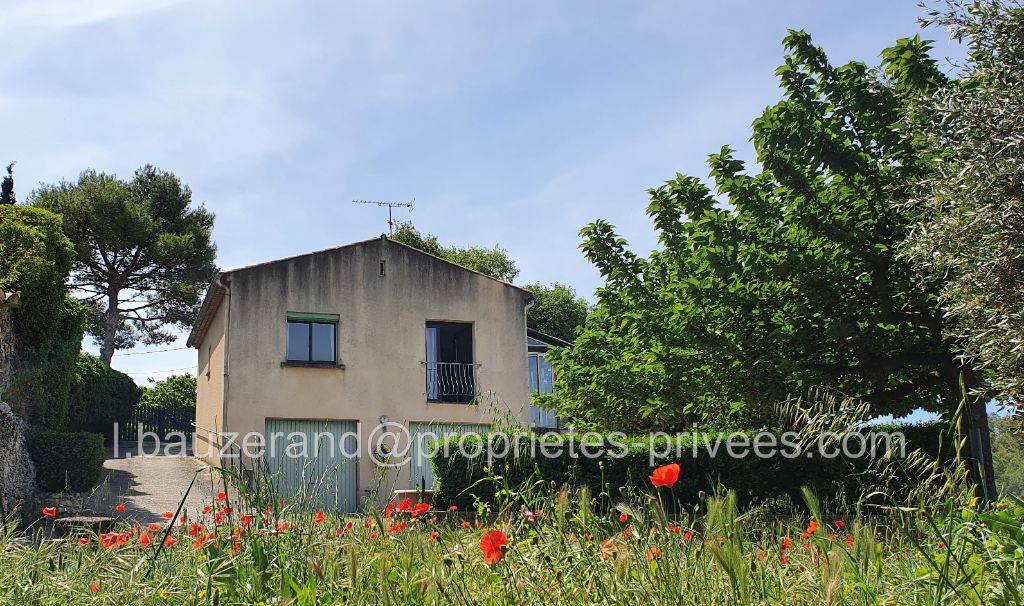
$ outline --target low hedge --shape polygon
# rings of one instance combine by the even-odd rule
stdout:
[[[28,434],[27,447],[35,468],[36,483],[39,489],[50,492],[60,492],[66,490],[73,492],[83,492],[91,489],[100,479],[105,456],[103,435],[94,433],[32,430]]]
[[[718,456],[709,456],[707,447],[720,437],[697,438],[697,455],[693,455],[694,439],[658,438],[654,445],[661,452],[671,449],[674,454],[655,460],[655,466],[677,461],[681,466],[680,482],[670,492],[673,503],[666,503],[671,509],[692,508],[700,503],[701,494],[712,494],[721,487],[734,490],[743,504],[757,503],[787,509],[804,507],[800,489],[807,485],[828,506],[843,509],[859,497],[869,459],[826,458],[813,456],[759,458],[750,453],[744,458],[732,458],[725,451],[725,443],[720,444]],[[614,502],[620,499],[620,491],[633,486],[650,491],[649,476],[651,472],[648,438],[631,438],[626,456],[590,458],[570,456],[568,452],[556,457],[534,456],[529,450],[541,447],[548,438],[529,436],[523,439],[523,451],[517,456],[492,457],[489,462],[485,455],[466,457],[459,452],[459,436],[453,436],[439,444],[432,462],[437,483],[435,499],[438,506],[455,505],[462,509],[472,508],[477,499],[494,506],[497,493],[505,484],[514,490],[530,481],[540,479],[558,486],[588,486],[592,494],[608,493]],[[909,450],[935,451],[943,427],[936,425],[914,426],[913,432],[905,432]],[[892,496],[901,497],[917,480],[904,473],[886,486]],[[465,436],[465,448],[472,453],[488,436]],[[750,438],[758,432],[744,432]],[[681,456],[674,455],[678,447]]]

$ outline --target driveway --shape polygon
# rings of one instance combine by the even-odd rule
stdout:
[[[213,494],[224,489],[214,490],[215,473],[189,453],[183,456],[176,453],[146,454],[156,448],[149,445],[147,451],[140,453],[138,445],[121,443],[117,455],[108,447],[102,483],[102,495],[93,507],[96,514],[124,519],[136,520],[143,524],[160,521],[164,512],[175,512],[183,498],[188,512],[193,514],[212,502]],[[117,504],[125,505],[125,511],[116,511]],[[189,490],[193,477],[196,481]]]

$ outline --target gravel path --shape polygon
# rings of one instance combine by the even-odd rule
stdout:
[[[192,457],[162,454],[154,456],[140,455],[138,447],[134,444],[126,445],[122,443],[116,457],[112,449],[108,449],[104,472],[102,496],[94,506],[96,514],[125,519],[136,520],[143,524],[160,521],[164,512],[174,512],[187,492],[186,507],[190,514],[200,511],[203,506],[211,503],[214,494],[213,475],[202,462]],[[117,504],[125,505],[125,511],[116,511]],[[197,481],[188,491],[194,476]]]

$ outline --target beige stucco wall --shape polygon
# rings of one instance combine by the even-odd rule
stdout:
[[[493,407],[529,426],[525,310],[530,295],[524,291],[387,240],[375,241],[234,271],[224,277],[230,287],[218,314],[230,306],[227,336],[229,375],[223,427],[232,433],[263,432],[267,418],[358,420],[363,443],[382,415],[395,422],[491,423]],[[473,347],[480,388],[487,406],[426,402],[425,329],[426,321],[455,321],[473,323]],[[339,357],[345,369],[282,366],[286,353],[287,312],[339,314]],[[374,486],[377,467],[361,447],[359,482],[362,493]],[[385,486],[408,487],[408,466],[389,474]],[[220,393],[211,378],[206,390],[199,390],[200,407],[206,410],[205,397],[215,401]],[[202,352],[218,333],[212,326],[200,347],[200,386],[203,382]],[[385,261],[385,276],[380,275],[381,260]]]
[[[210,464],[216,465],[220,463],[219,453],[223,442],[217,432],[224,431],[225,346],[225,325],[228,305],[225,299],[213,316],[204,340],[198,347],[196,426],[194,448],[195,454]]]

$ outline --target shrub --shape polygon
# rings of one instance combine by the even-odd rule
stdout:
[[[34,464],[37,484],[40,489],[51,492],[59,492],[66,489],[72,492],[81,492],[91,489],[100,479],[105,456],[103,435],[81,432],[60,432],[40,430],[31,430],[28,435],[28,450]]]
[[[682,467],[681,480],[672,491],[673,507],[693,508],[701,502],[701,494],[709,495],[722,488],[734,490],[742,504],[760,504],[783,508],[802,507],[801,487],[806,486],[829,504],[842,510],[850,508],[860,494],[870,459],[826,458],[815,456],[757,458],[751,451],[744,459],[727,456],[725,441],[719,444],[717,456],[708,454],[719,435],[702,438],[657,438],[654,443],[655,452],[672,451],[672,455],[656,460],[655,465],[678,461]],[[650,489],[648,478],[651,472],[649,438],[630,438],[625,456],[590,458],[579,456],[580,442],[577,434],[574,458],[568,451],[568,441],[560,457],[533,456],[528,448],[540,449],[546,438],[531,436],[518,456],[495,457],[488,461],[485,454],[475,457],[462,456],[459,447],[460,436],[451,437],[441,444],[433,458],[434,474],[438,481],[436,500],[438,504],[470,508],[477,499],[494,506],[499,491],[506,486],[518,486],[541,480],[558,485],[587,486],[594,495],[607,493],[613,502],[621,499],[630,485]],[[899,498],[908,492],[916,481],[901,469],[885,488],[891,497]],[[915,440],[935,439],[938,428],[914,426],[913,435],[907,435],[909,450],[917,447]],[[487,452],[486,442],[491,436],[465,436],[465,450]],[[619,450],[613,445],[605,450]],[[745,432],[748,437],[757,432]]]
[[[97,357],[83,353],[78,358],[74,388],[72,392],[69,429],[74,431],[97,432],[111,437],[114,422],[125,424],[140,399],[140,390],[129,376],[107,366]]]

